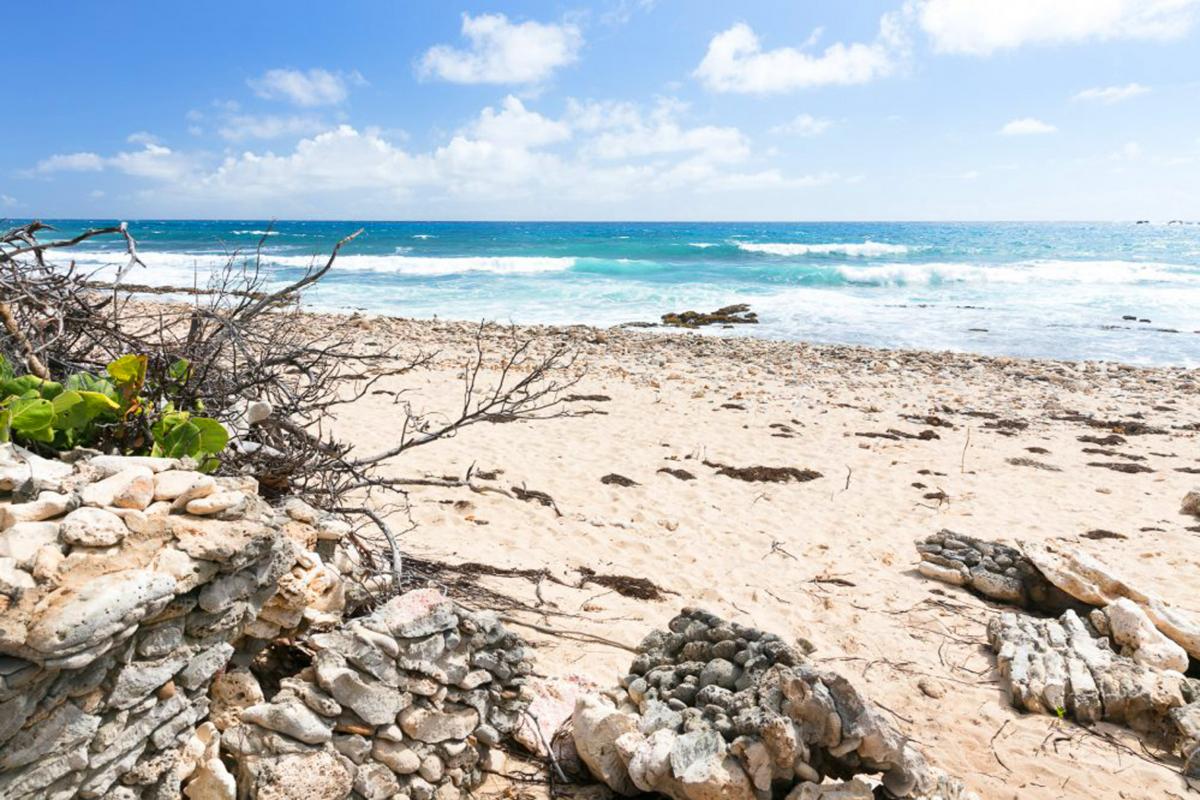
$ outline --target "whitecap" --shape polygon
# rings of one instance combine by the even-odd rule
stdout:
[[[742,251],[780,256],[823,255],[837,254],[854,257],[872,257],[888,255],[902,255],[909,252],[909,247],[905,245],[882,243],[868,241],[860,243],[754,243],[737,241],[733,243]]]

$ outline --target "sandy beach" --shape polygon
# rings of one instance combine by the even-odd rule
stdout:
[[[410,478],[462,477],[469,468],[495,479],[473,481],[502,491],[410,486],[414,528],[403,537],[403,549],[417,557],[549,571],[550,580],[486,577],[483,585],[546,611],[514,615],[526,624],[578,631],[632,646],[684,606],[700,606],[730,619],[812,642],[818,659],[858,682],[939,765],[987,798],[1183,797],[1187,790],[1177,771],[1147,755],[1131,731],[1102,723],[1091,733],[1068,721],[1015,712],[1000,687],[983,629],[998,607],[917,574],[913,541],[943,529],[986,539],[1071,542],[1111,564],[1191,614],[1198,614],[1197,520],[1178,513],[1180,498],[1200,481],[1200,396],[1194,371],[769,342],[742,338],[575,327],[518,329],[544,347],[564,340],[579,351],[583,376],[554,419],[475,425],[452,439],[407,453],[394,474]],[[474,325],[353,317],[365,340],[399,342],[402,350],[438,351],[430,369],[382,384],[337,419],[337,433],[369,450],[387,442],[389,419],[399,419],[398,398],[423,412],[449,411],[461,398],[462,367],[473,344]],[[575,675],[609,686],[622,675],[631,655],[617,647],[555,638],[527,627],[543,675]],[[649,579],[667,594],[661,602],[633,599],[584,580],[585,571]],[[809,480],[776,483],[741,480],[721,468],[793,467]],[[1105,446],[1079,440],[1112,433],[1081,422],[1079,415],[1127,423],[1126,444]],[[514,487],[548,494],[554,507],[516,499]],[[495,328],[484,339],[498,355],[512,330]],[[1103,465],[1145,465],[1150,471],[1129,474]],[[1139,435],[1135,421],[1163,432]]]

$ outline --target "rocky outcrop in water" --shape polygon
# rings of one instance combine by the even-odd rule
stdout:
[[[618,793],[658,792],[677,800],[764,800],[768,798],[873,798],[869,784],[857,779],[844,784],[822,783],[828,777],[846,780],[858,775],[879,776],[887,790],[897,797],[968,798],[961,786],[930,768],[911,740],[896,730],[847,679],[810,661],[806,653],[772,634],[730,623],[699,609],[686,609],[663,631],[652,632],[643,642],[620,689],[604,694],[591,694],[579,699],[573,718],[573,733],[577,752],[592,774]]]

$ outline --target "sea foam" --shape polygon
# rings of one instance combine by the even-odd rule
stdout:
[[[843,255],[853,257],[872,257],[908,254],[909,246],[868,241],[860,243],[756,243],[736,241],[735,245],[742,251],[787,257],[806,255]]]

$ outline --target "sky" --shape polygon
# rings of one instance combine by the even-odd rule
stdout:
[[[37,8],[43,24],[6,38],[0,61],[11,87],[6,124],[0,127],[0,215],[12,218],[779,220],[1103,220],[1200,218],[1200,0],[740,0],[600,0],[596,2],[393,0],[168,3],[137,0],[117,4],[46,1]]]

